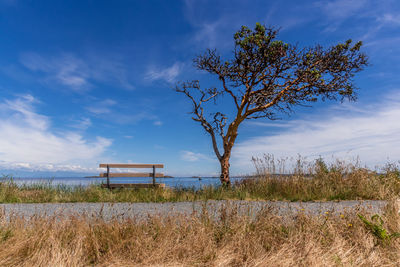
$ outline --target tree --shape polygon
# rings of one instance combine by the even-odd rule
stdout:
[[[246,120],[259,118],[276,119],[278,113],[289,113],[293,111],[293,107],[318,101],[333,100],[356,100],[355,86],[352,78],[368,64],[367,56],[360,51],[363,42],[358,42],[353,45],[351,39],[325,49],[320,45],[301,49],[296,45],[291,45],[277,39],[278,30],[274,28],[268,28],[258,23],[253,31],[244,25],[234,36],[234,45],[233,58],[224,61],[216,50],[208,49],[204,54],[197,56],[194,60],[194,65],[198,69],[217,76],[220,86],[202,89],[198,80],[177,83],[175,90],[185,94],[193,104],[192,119],[200,123],[211,138],[214,151],[220,163],[221,169],[220,183],[230,185],[229,171],[231,152],[238,134],[238,129],[241,123]],[[218,111],[206,115],[204,111],[205,105],[212,100],[217,104],[218,100],[225,95],[231,99],[232,109],[227,112]],[[227,113],[234,114],[230,121]]]

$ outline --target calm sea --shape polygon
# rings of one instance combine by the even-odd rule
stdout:
[[[105,183],[107,179],[99,178],[69,177],[56,177],[54,178],[15,178],[11,179],[17,184],[20,185],[27,184],[25,185],[36,184],[48,184],[54,186],[60,185],[75,186],[87,186],[91,184],[98,184]],[[207,178],[207,177],[199,179],[200,178],[184,177],[177,177],[175,178],[158,178],[155,180],[159,183],[163,183],[167,185],[165,186],[179,188],[177,187],[191,188],[195,188],[197,189],[209,185],[213,185],[217,186],[221,184],[218,178]],[[112,178],[111,181],[113,183],[151,183],[151,178]],[[232,183],[242,180],[244,178],[231,178]]]

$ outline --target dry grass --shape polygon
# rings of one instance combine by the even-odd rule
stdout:
[[[294,170],[290,175],[277,176],[272,173],[284,173],[287,163],[281,160],[275,160],[271,155],[267,155],[262,159],[253,159],[257,172],[256,179],[247,179],[236,186],[252,198],[274,200],[306,201],[319,200],[344,200],[367,199],[383,200],[392,198],[400,195],[400,172],[398,166],[394,164],[387,164],[379,173],[360,166],[359,163],[349,163],[338,161],[329,165],[325,163],[322,159],[312,162],[307,162],[300,159],[295,163]]]
[[[282,218],[267,210],[255,219],[238,216],[234,207],[226,207],[219,219],[215,220],[205,212],[188,216],[161,218],[153,217],[141,222],[132,220],[106,222],[96,218],[88,218],[77,216],[62,220],[55,218],[32,218],[29,222],[15,217],[10,221],[0,220],[0,266],[7,266],[400,266],[400,239],[383,240],[375,234],[354,214],[344,214],[340,216],[329,215],[314,217],[301,213],[292,218]],[[391,233],[400,230],[400,218],[393,204],[390,204],[382,218],[384,222],[383,227]]]

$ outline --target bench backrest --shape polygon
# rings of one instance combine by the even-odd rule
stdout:
[[[109,178],[112,177],[152,177],[153,179],[153,185],[155,185],[155,177],[159,178],[164,177],[164,173],[156,173],[156,168],[164,168],[164,164],[130,164],[110,163],[103,163],[98,165],[101,168],[107,168],[107,172],[106,173],[102,173],[101,172],[100,177],[107,177],[107,184],[109,188],[110,181]],[[110,168],[151,168],[153,172],[143,173],[134,173],[130,172],[124,173],[110,173]]]

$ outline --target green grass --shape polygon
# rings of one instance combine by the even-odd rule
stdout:
[[[188,188],[128,189],[119,189],[109,190],[96,185],[91,185],[87,187],[79,186],[69,186],[63,185],[53,186],[49,183],[45,183],[25,185],[18,185],[8,178],[4,178],[0,183],[0,203],[32,203],[55,202],[167,202],[234,199],[245,200],[277,200],[300,201],[333,200],[376,199],[380,200],[395,197],[400,194],[400,173],[398,167],[394,165],[388,165],[382,174],[350,164],[336,163],[328,167],[321,159],[310,165],[297,169],[293,174],[279,177],[269,174],[268,167],[265,160],[258,160],[256,164],[257,172],[256,178],[246,179],[228,188],[223,187],[207,186],[200,189]]]

